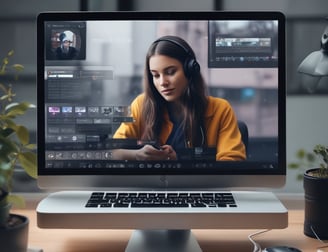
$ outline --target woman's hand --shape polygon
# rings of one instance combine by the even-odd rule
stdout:
[[[166,156],[165,160],[177,160],[177,156],[175,151],[172,146],[168,145],[165,145],[161,146],[161,149],[165,152],[167,156]]]
[[[136,151],[136,160],[176,160],[177,158],[176,153],[172,147],[173,146],[168,145],[164,145],[159,148],[157,148],[151,145],[145,145],[140,149]]]

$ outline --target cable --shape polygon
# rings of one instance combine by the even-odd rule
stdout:
[[[262,252],[262,250],[260,244],[256,242],[253,238],[253,237],[266,232],[270,231],[272,229],[265,229],[267,230],[258,231],[249,235],[248,236],[249,241],[253,244],[254,248],[253,247],[253,252]]]
[[[267,230],[258,231],[249,235],[248,236],[249,241],[253,244],[254,248],[253,247],[253,252],[263,252],[259,243],[256,242],[253,238],[256,236],[269,231],[272,229],[265,229]],[[328,248],[328,243],[324,241],[318,236],[313,227],[312,225],[311,227],[310,227],[317,240],[324,244],[325,245],[317,247],[317,252],[323,252],[325,251],[321,249]],[[266,251],[265,249],[264,251]]]
[[[326,245],[318,247],[317,248],[317,252],[325,252],[321,249],[326,248],[328,247],[328,243],[323,241],[321,238],[320,240],[320,238],[315,231],[312,225],[310,227],[317,240],[318,240],[322,243]]]

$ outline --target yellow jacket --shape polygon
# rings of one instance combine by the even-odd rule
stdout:
[[[216,147],[217,151],[216,160],[244,160],[246,157],[245,147],[241,140],[241,135],[238,128],[237,119],[231,105],[224,99],[208,96],[208,106],[205,113],[205,131],[207,147]],[[112,138],[127,138],[140,139],[142,131],[142,123],[140,120],[144,95],[140,94],[131,104],[131,114],[135,121],[134,123],[122,123]],[[166,143],[167,140],[173,128],[173,124],[169,119],[168,112],[164,116],[164,122],[162,131],[159,138],[161,143]]]

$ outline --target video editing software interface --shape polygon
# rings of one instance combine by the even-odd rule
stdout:
[[[143,92],[142,82],[146,53],[151,43],[159,37],[167,34],[180,36],[188,42],[195,52],[210,95],[227,99],[232,106],[239,120],[244,121],[248,127],[249,137],[255,139],[272,140],[264,155],[249,154],[247,159],[256,161],[264,158],[276,166],[278,148],[277,144],[278,132],[278,20],[130,20],[82,20],[64,21],[46,21],[44,27],[45,42],[44,49],[45,162],[46,168],[155,168],[168,167],[177,168],[184,163],[158,162],[139,163],[122,160],[112,160],[110,149],[125,148],[139,148],[144,144],[138,139],[114,139],[113,135],[121,123],[133,123],[134,119],[130,112],[130,105],[134,98]],[[215,160],[215,152],[192,149],[185,158],[197,165],[211,165],[201,160]]]

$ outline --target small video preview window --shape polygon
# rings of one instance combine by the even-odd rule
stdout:
[[[62,22],[47,22],[45,26],[45,30],[46,42],[45,46],[46,48],[46,60],[85,60],[86,54],[86,23],[80,21]]]

